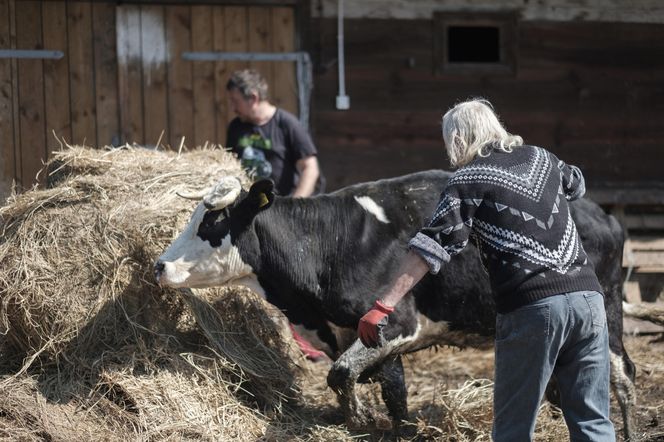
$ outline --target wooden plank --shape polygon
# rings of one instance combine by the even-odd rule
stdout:
[[[45,134],[48,151],[52,151],[61,145],[55,137],[68,143],[72,142],[71,118],[70,111],[69,66],[67,32],[67,4],[63,1],[56,1],[52,2],[43,2],[42,7],[43,35],[46,49],[62,51],[65,55],[62,59],[54,60],[44,60],[45,112]]]
[[[189,6],[168,6],[166,10],[166,24],[167,46],[169,50],[168,82],[170,142],[171,146],[177,149],[181,144],[184,136],[184,146],[190,146],[194,144],[193,101],[192,69],[191,62],[182,60],[180,53],[191,50],[191,10]]]
[[[153,6],[141,5],[141,44],[143,103],[143,116],[145,124],[145,143],[149,145],[163,144],[168,142],[169,138],[167,72],[168,54],[167,54],[164,7],[159,5]]]
[[[94,2],[92,6],[92,16],[94,43],[95,77],[95,89],[97,140],[98,146],[118,145],[120,141],[119,103],[116,24],[115,3],[98,3]]]
[[[296,65],[292,62],[274,62],[274,85],[272,93],[274,104],[285,109],[298,116],[298,93],[296,77]],[[272,9],[272,50],[275,52],[291,52],[295,50],[295,31],[294,12],[293,8],[285,7],[276,7]]]
[[[193,78],[194,110],[194,144],[200,146],[206,143],[218,143],[216,131],[215,96],[215,67],[213,62],[192,62]],[[212,6],[192,6],[192,51],[213,51],[213,21]]]
[[[664,239],[653,237],[651,238],[631,238],[626,240],[624,244],[623,257],[623,267],[634,267],[638,273],[664,273]]]
[[[638,303],[642,302],[640,287],[638,281],[626,281],[623,286],[623,291],[625,294],[625,298],[628,303]]]
[[[142,97],[142,93],[140,33],[140,6],[128,5],[121,5],[116,8],[117,38],[119,99],[121,132],[122,136],[121,143],[144,143]]]
[[[72,139],[73,143],[97,146],[96,107],[94,73],[92,67],[94,67],[92,37],[92,11],[91,4],[87,2],[68,2],[67,7],[68,39],[70,70],[71,118]]]
[[[657,250],[664,251],[664,238],[649,237],[645,237],[636,239],[632,238],[625,240],[625,250],[645,250],[650,251]]]
[[[258,6],[248,8],[247,12],[248,16],[248,43],[250,52],[272,52],[271,41],[271,13],[270,8]],[[249,63],[250,67],[258,71],[268,84],[268,97],[272,97],[272,93],[274,89],[273,74],[273,62],[262,62],[254,61]]]
[[[43,65],[41,60],[24,60],[18,60],[17,76],[18,80],[19,114],[20,152],[22,159],[22,184],[26,189],[36,183],[36,176],[43,166],[43,162],[47,156],[46,147],[44,117],[44,100]],[[39,49],[43,48],[42,35],[41,1],[22,1],[20,7],[16,7],[16,47],[23,49]],[[43,174],[39,179],[44,179]]]
[[[224,17],[225,41],[226,51],[231,52],[246,52],[249,50],[248,43],[248,13],[246,8],[242,7],[226,7]],[[229,77],[235,71],[241,69],[245,69],[249,67],[248,62],[232,61],[228,61],[226,65]],[[230,109],[227,116],[226,126],[236,115]]]
[[[226,85],[228,78],[228,63],[223,61],[214,62],[215,92],[214,90],[215,107],[216,143],[223,145],[226,143],[227,121],[229,121],[229,115],[228,102],[226,94]],[[225,36],[225,8],[221,6],[214,6],[212,11],[213,41],[213,51],[226,51]]]
[[[20,137],[20,128],[19,124],[20,118],[19,110],[18,77],[18,60],[11,60],[12,92],[13,125],[14,127],[13,141],[15,180],[18,185],[22,185],[23,179],[23,172]],[[9,0],[10,47],[17,48],[16,21],[16,9],[15,0]]]
[[[13,100],[14,90],[12,82],[12,60],[3,58],[0,62],[0,165],[0,200],[4,200],[4,198],[9,192],[12,180],[15,178],[14,129],[15,123],[14,119]],[[0,48],[11,48],[11,28],[10,21],[13,21],[13,17],[10,13],[10,0],[0,0]]]

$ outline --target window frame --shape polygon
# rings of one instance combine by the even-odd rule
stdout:
[[[433,16],[434,68],[434,73],[438,75],[453,74],[465,75],[472,74],[478,74],[515,75],[517,70],[518,24],[518,12],[434,12]],[[449,27],[497,27],[499,32],[499,62],[495,63],[467,62],[450,62],[448,51],[448,31]]]

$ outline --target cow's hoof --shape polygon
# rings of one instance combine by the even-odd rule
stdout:
[[[347,419],[347,427],[352,431],[369,431],[376,430],[387,431],[392,429],[392,420],[387,415],[372,409],[367,408],[361,410],[354,416]]]

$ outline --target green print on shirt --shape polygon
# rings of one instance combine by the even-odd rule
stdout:
[[[265,138],[258,134],[244,135],[238,141],[238,145],[243,148],[241,159],[241,164],[249,173],[254,175],[259,178],[269,178],[272,172],[272,166],[267,160],[263,151],[272,149],[272,145],[271,140]]]

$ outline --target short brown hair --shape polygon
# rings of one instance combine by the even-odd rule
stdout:
[[[235,89],[239,91],[244,97],[248,99],[255,93],[261,102],[268,99],[268,86],[266,80],[261,76],[259,72],[253,69],[246,69],[236,71],[232,74],[227,83],[226,88],[229,91]]]

